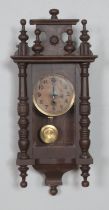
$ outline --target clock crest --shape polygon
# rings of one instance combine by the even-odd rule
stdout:
[[[29,24],[35,26],[35,40],[32,47],[29,47],[27,41],[29,38],[25,28],[26,22],[23,18],[20,22],[22,27],[19,37],[20,42],[18,45],[18,49],[14,56],[10,56],[18,66],[19,70],[19,98],[18,109],[19,119],[18,123],[20,128],[19,133],[19,139],[18,143],[20,151],[17,157],[17,164],[19,167],[20,175],[22,179],[20,186],[25,188],[27,185],[26,179],[28,168],[31,165],[38,171],[45,174],[45,184],[50,186],[50,194],[55,195],[58,191],[57,186],[62,184],[62,175],[69,170],[76,169],[80,166],[82,173],[83,180],[81,185],[85,187],[89,185],[87,178],[89,175],[90,164],[94,162],[89,152],[90,141],[89,134],[89,126],[90,122],[89,117],[90,112],[89,91],[89,66],[98,56],[93,55],[90,49],[91,45],[88,42],[90,38],[86,27],[87,21],[82,19],[83,30],[82,28],[80,39],[81,40],[79,48],[77,48],[73,36],[74,25],[75,25],[80,21],[77,19],[58,19],[59,10],[55,9],[50,10],[51,19],[31,19]],[[63,36],[66,32],[67,41],[63,41]]]

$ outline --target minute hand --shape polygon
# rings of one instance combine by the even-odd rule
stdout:
[[[52,96],[54,100],[57,95],[58,97],[58,95],[55,90],[55,86],[53,84],[53,92]]]

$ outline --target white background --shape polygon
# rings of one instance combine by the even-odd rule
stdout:
[[[0,0],[0,78],[0,154],[0,210],[44,210],[73,210],[99,210],[109,210],[109,26],[108,22],[109,16],[109,0],[46,0]],[[90,188],[82,188],[80,184],[81,179],[79,170],[77,173],[71,172],[66,173],[63,177],[63,186],[59,188],[59,193],[57,196],[53,197],[48,194],[48,187],[44,187],[44,177],[32,169],[29,171],[28,182],[28,187],[22,190],[19,186],[20,177],[19,179],[17,168],[15,164],[16,154],[18,148],[17,144],[18,136],[17,132],[18,130],[17,121],[18,119],[16,110],[18,93],[18,80],[17,76],[18,72],[17,66],[13,63],[10,57],[15,51],[18,40],[17,38],[19,33],[20,27],[19,20],[22,18],[26,18],[28,23],[30,18],[50,18],[48,11],[52,8],[58,8],[60,11],[60,18],[77,18],[81,19],[85,18],[89,21],[87,26],[91,36],[90,42],[92,45],[92,49],[94,53],[99,55],[99,57],[94,64],[91,65],[90,70],[90,90],[92,110],[91,111],[91,148],[90,150],[94,158],[94,164],[90,171],[91,175],[89,179],[90,181]],[[78,29],[80,29],[81,25],[79,22]],[[27,24],[27,30],[31,27]]]

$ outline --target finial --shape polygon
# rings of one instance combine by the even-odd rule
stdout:
[[[49,191],[52,196],[53,194],[53,196],[57,194],[58,193],[57,186],[51,186],[50,191]]]
[[[92,54],[91,50],[90,49],[91,46],[89,42],[87,41],[91,38],[90,37],[88,34],[88,30],[86,28],[87,20],[83,19],[81,22],[83,26],[83,30],[80,32],[82,33],[80,37],[81,42],[82,41],[80,45],[80,54],[83,55],[88,55]]]
[[[27,41],[29,37],[28,36],[26,33],[25,27],[26,23],[26,20],[25,19],[21,19],[20,22],[20,23],[22,27],[22,29],[21,29],[19,37],[18,37],[21,42],[20,43],[18,46],[18,54],[22,56],[23,56],[27,55],[28,49],[28,45],[26,41]]]
[[[86,41],[87,42],[90,38],[90,36],[88,34],[88,30],[86,30],[86,28],[87,20],[83,19],[81,22],[83,26],[83,30],[82,32],[81,30],[82,34],[80,37],[81,42],[82,41]]]
[[[51,9],[49,12],[51,16],[51,19],[55,19],[53,20],[58,19],[57,15],[59,14],[59,10],[57,9]]]
[[[26,33],[25,26],[26,24],[26,20],[25,19],[21,19],[20,22],[20,23],[22,26],[22,30],[20,32],[22,33],[19,35],[19,39],[22,43],[22,41],[26,42],[28,39],[28,35]]]
[[[68,29],[67,31],[68,37],[68,41],[67,41],[65,46],[64,49],[67,53],[68,51],[68,54],[71,54],[75,49],[74,42],[73,44],[72,38],[73,30],[72,29]]]
[[[40,37],[41,31],[38,29],[35,30],[36,40],[33,42],[35,43],[32,48],[32,49],[35,53],[35,55],[40,55],[40,52],[42,52],[44,48],[41,44]]]
[[[87,20],[85,19],[84,18],[81,22],[83,26],[83,30],[87,30],[86,29]]]
[[[26,25],[26,20],[25,19],[21,19],[20,22],[22,26]]]

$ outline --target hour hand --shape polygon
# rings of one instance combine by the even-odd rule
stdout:
[[[52,87],[52,92],[51,94],[53,101],[57,95],[58,97],[57,91],[56,93],[54,83]]]
[[[54,85],[53,86],[53,94],[52,95],[54,99],[57,95],[58,97],[58,94],[56,93]]]

